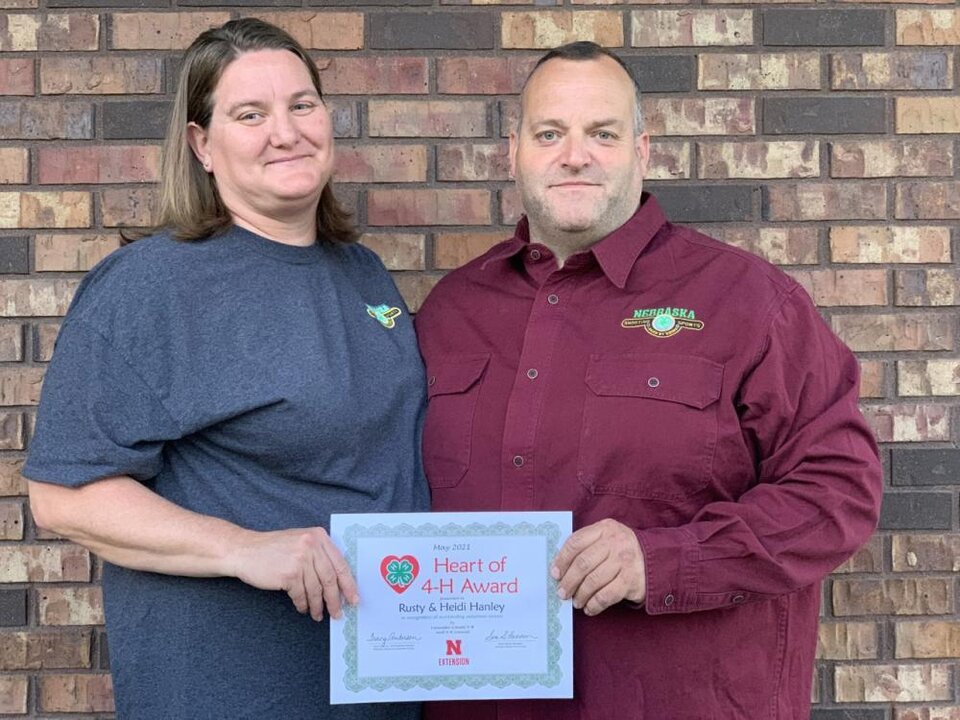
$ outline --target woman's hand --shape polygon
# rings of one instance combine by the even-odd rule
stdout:
[[[314,620],[322,620],[325,606],[331,617],[338,618],[342,615],[341,595],[353,606],[359,601],[357,586],[347,563],[323,527],[264,532],[250,532],[229,558],[232,575],[255,587],[268,590],[282,590],[288,594],[299,612],[309,613]]]

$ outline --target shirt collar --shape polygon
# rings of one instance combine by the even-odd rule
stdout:
[[[667,221],[659,204],[653,196],[644,191],[639,207],[635,213],[626,223],[610,234],[593,245],[590,249],[607,278],[618,288],[623,289],[637,259],[652,239]],[[526,215],[518,222],[513,237],[503,243],[487,257],[483,265],[512,257],[524,249],[529,243],[529,227]]]

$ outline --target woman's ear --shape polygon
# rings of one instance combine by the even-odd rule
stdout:
[[[212,172],[212,160],[209,152],[207,131],[195,122],[189,122],[187,128],[187,139],[194,154],[205,170],[208,172]]]

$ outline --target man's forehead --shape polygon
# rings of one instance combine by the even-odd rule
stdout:
[[[530,75],[521,95],[521,107],[524,117],[534,121],[534,116],[542,115],[541,110],[550,116],[556,112],[556,104],[550,101],[563,97],[564,105],[570,101],[566,94],[591,94],[594,89],[614,103],[619,104],[626,99],[625,110],[633,98],[633,82],[625,70],[612,58],[602,55],[595,58],[583,60],[579,59],[553,58],[542,64]],[[576,106],[569,106],[567,110],[576,110]],[[580,106],[580,110],[588,109]],[[544,105],[552,106],[545,109]]]

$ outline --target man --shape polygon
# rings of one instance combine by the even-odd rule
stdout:
[[[549,52],[534,69],[522,93],[521,119],[510,139],[511,166],[527,213],[511,238],[440,281],[416,319],[428,376],[429,403],[424,432],[424,460],[436,510],[573,510],[576,530],[552,562],[561,597],[573,599],[575,614],[575,698],[571,701],[524,701],[433,704],[426,717],[477,720],[646,718],[656,720],[807,720],[822,579],[868,538],[876,523],[882,481],[875,442],[857,407],[858,365],[825,324],[794,280],[758,258],[667,221],[655,199],[641,189],[650,154],[635,83],[619,58],[591,43],[580,42]]]

